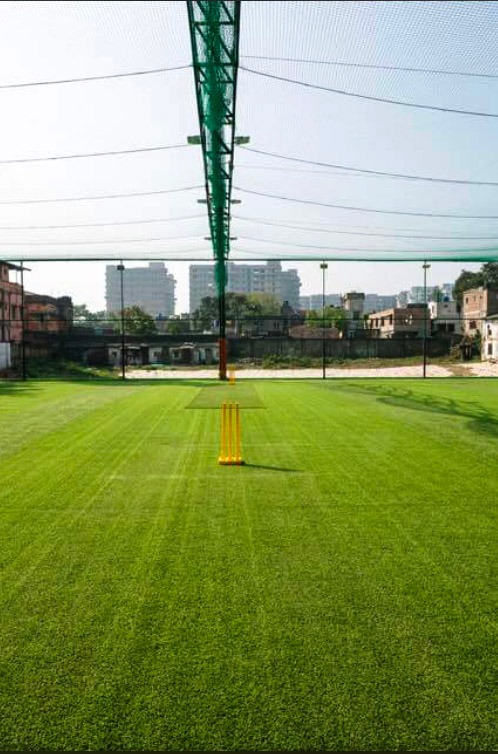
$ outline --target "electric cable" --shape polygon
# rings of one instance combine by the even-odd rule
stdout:
[[[367,212],[382,214],[395,215],[425,217],[436,217],[460,219],[475,219],[498,220],[498,215],[472,215],[439,213],[434,213],[414,212],[395,210],[385,210],[328,203],[312,201],[312,200],[294,198],[246,189],[236,186],[234,188],[243,193],[271,198],[283,201],[288,201],[308,205],[332,208],[350,211]]]
[[[10,226],[6,225],[0,226],[0,230],[31,230],[54,229],[85,228],[131,225],[168,222],[189,220],[202,219],[207,219],[205,214],[199,214],[190,216],[163,218],[153,218],[141,220],[120,221],[89,223],[65,224],[59,225],[50,225]]]
[[[0,90],[17,89],[33,87],[68,84],[81,83],[134,77],[183,70],[191,68],[191,64],[187,64],[179,66],[150,69],[146,69],[124,73],[111,74],[81,77],[67,79],[51,80],[44,80],[31,82],[4,84],[0,84]]]
[[[166,145],[123,150],[105,151],[101,152],[81,153],[66,155],[61,155],[41,157],[0,160],[0,165],[27,163],[42,162],[63,160],[123,155],[144,153],[178,149],[185,148],[189,146],[188,144],[178,144],[174,145]]]
[[[415,67],[393,66],[389,65],[360,63],[341,61],[317,60],[298,58],[270,56],[248,55],[241,55],[241,59],[265,60],[281,62],[286,62],[355,68],[394,71],[442,75],[461,77],[470,77],[492,79],[498,79],[498,74],[482,73],[476,73],[465,71],[453,71],[442,69],[435,69]]]
[[[416,240],[450,240],[454,241],[463,240],[496,240],[498,243],[498,236],[464,236],[460,235],[456,236],[420,235],[414,234],[393,234],[387,233],[365,232],[361,230],[335,230],[317,227],[318,226],[302,226],[290,224],[279,223],[258,218],[249,218],[241,216],[232,216],[234,220],[240,220],[257,224],[286,228],[290,229],[332,234],[359,235],[366,236],[396,238]]]
[[[351,97],[370,101],[407,107],[440,112],[451,114],[457,114],[481,117],[498,118],[498,113],[494,113],[443,107],[429,105],[367,95],[340,89],[313,84],[296,79],[280,76],[266,72],[259,71],[240,65],[240,69],[257,76],[292,84],[298,85],[310,89],[323,91],[343,96]]]
[[[370,175],[401,179],[439,183],[455,184],[498,187],[498,181],[478,181],[470,180],[441,178],[429,176],[420,176],[411,174],[397,173],[382,171],[377,171],[364,168],[348,166],[331,163],[299,158],[245,146],[241,146],[240,148],[254,153],[277,158],[289,161],[342,170],[347,171],[353,171],[359,173],[366,173]]]
[[[53,203],[70,202],[111,199],[146,196],[170,194],[202,189],[202,184],[174,189],[164,189],[152,191],[142,192],[123,193],[104,195],[96,195],[77,197],[46,199],[14,200],[0,201],[0,205],[19,205],[36,204]]]

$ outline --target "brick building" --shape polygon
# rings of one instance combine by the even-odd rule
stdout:
[[[426,305],[414,304],[410,304],[402,308],[392,308],[378,312],[369,315],[365,327],[378,337],[383,338],[410,337],[423,337],[424,331],[424,325],[426,321],[427,333],[429,336],[430,330],[430,322]]]
[[[462,309],[464,329],[464,335],[474,336],[478,333],[482,336],[484,334],[485,320],[488,316],[493,315],[498,313],[498,290],[490,288],[481,287],[470,289],[463,292]]]
[[[46,295],[30,293],[25,293],[25,330],[27,338],[30,333],[40,332],[49,333],[62,333],[67,332],[71,329],[73,316],[73,308],[71,298],[66,296],[56,298]]]
[[[10,272],[13,270],[20,270],[18,266],[5,262],[0,262],[0,342],[9,343],[20,343],[22,339],[22,324],[21,320],[22,304],[22,289],[20,284],[10,280]]]

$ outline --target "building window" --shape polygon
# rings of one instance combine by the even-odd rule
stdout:
[[[489,343],[487,347],[487,352],[489,356],[491,356],[493,352],[493,348],[492,343]]]

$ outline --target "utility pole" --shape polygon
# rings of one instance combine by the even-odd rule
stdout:
[[[125,268],[122,259],[120,263],[117,267],[120,273],[120,294],[121,316],[121,362],[122,380],[126,380],[126,370],[125,366],[126,356],[125,327],[124,298],[124,272]]]
[[[328,264],[324,262],[320,263],[320,268],[322,271],[322,378],[326,380],[326,362],[325,329],[325,273],[328,268]]]
[[[27,377],[26,358],[25,328],[25,304],[24,281],[24,265],[22,261],[20,262],[21,294],[21,353],[22,375],[22,380],[26,381]]]
[[[427,316],[428,312],[427,299],[427,270],[431,266],[425,261],[423,265],[424,277],[424,319],[423,342],[423,378],[426,378],[427,352]]]

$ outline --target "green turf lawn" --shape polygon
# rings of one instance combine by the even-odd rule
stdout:
[[[5,750],[276,750],[497,750],[498,382],[454,379],[449,381],[264,381],[228,388],[206,383],[0,383],[0,749]],[[244,467],[217,466],[219,411],[212,409],[229,394],[242,405]]]

